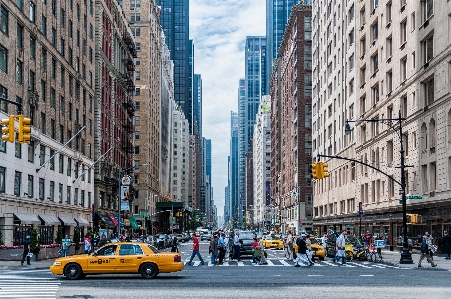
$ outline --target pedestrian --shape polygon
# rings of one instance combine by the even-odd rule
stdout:
[[[309,263],[314,264],[313,257],[312,259],[313,253],[312,246],[309,233],[308,235],[307,233],[305,241],[307,249],[307,256]]]
[[[201,265],[204,265],[204,261],[202,258],[202,257],[199,252],[200,246],[199,247],[199,242],[198,238],[196,234],[193,234],[193,240],[192,253],[189,263],[188,261],[188,265],[192,265],[192,261],[196,255],[198,255],[197,256],[201,262]]]
[[[292,260],[293,258],[293,237],[291,231],[288,231],[287,233],[287,237],[286,242],[287,250],[288,260]]]
[[[216,264],[216,258],[218,255],[218,236],[216,233],[211,240],[210,243],[209,249],[209,253],[211,253],[211,264]]]
[[[373,237],[372,234],[369,233],[369,231],[366,231],[366,235],[365,233],[363,237],[364,243],[364,245],[369,247],[372,242]]]
[[[69,254],[69,248],[72,243],[72,241],[70,240],[68,235],[65,235],[65,239],[62,240],[61,245],[62,253],[60,254],[64,257],[68,256]]]
[[[419,261],[418,266],[420,268],[422,267],[421,263],[424,258],[426,258],[429,263],[431,263],[432,268],[433,267],[435,267],[438,265],[434,263],[430,256],[430,252],[429,245],[431,241],[431,237],[428,232],[426,230],[422,238],[421,252],[421,256]]]
[[[241,246],[240,233],[238,230],[235,235],[233,240],[234,250],[234,259],[238,260],[236,261],[241,261],[240,258],[240,250]]]
[[[30,251],[30,237],[31,236],[27,235],[24,241],[23,246],[23,254],[21,262],[21,265],[23,265],[26,257],[27,263],[27,265],[31,265],[30,260],[30,256],[28,255]]]
[[[218,240],[218,250],[219,260],[219,264],[223,264],[224,256],[225,258],[226,248],[225,237],[225,233],[221,233],[221,234]]]
[[[346,237],[346,231],[344,230],[342,230],[341,234],[337,237],[336,242],[336,254],[333,260],[334,263],[340,259],[341,257],[342,263],[342,264],[346,264],[346,253],[345,249]]]
[[[178,240],[176,236],[174,236],[172,241],[171,248],[171,252],[178,252]]]
[[[309,266],[311,266],[314,264],[310,262],[307,256],[307,245],[305,239],[306,239],[306,235],[305,234],[301,234],[301,235],[296,241],[296,245],[298,246],[298,250],[297,257],[295,261],[295,267],[300,267],[300,264],[298,263],[305,263]]]
[[[261,237],[257,237],[257,239],[259,243],[260,252],[261,254],[262,264],[268,264],[266,259],[264,247]]]
[[[87,254],[90,252],[91,248],[91,241],[88,235],[85,235],[84,242],[84,253]]]
[[[252,245],[253,252],[252,257],[252,261],[253,265],[255,263],[261,264],[261,254],[258,241],[257,242],[257,238],[253,238],[253,242],[254,241]]]
[[[446,230],[445,232],[444,230],[444,235],[442,239],[442,247],[443,245],[442,251],[445,255],[445,259],[449,260],[450,259],[451,247],[451,238]]]

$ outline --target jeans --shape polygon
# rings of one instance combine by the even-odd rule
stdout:
[[[220,248],[219,251],[218,256],[219,254],[219,264],[222,264],[225,256],[225,252],[226,250],[224,248]]]
[[[204,263],[204,259],[203,261],[201,254],[200,256],[199,250],[193,250],[190,260],[188,264],[191,264],[194,257],[197,255],[197,256],[201,262],[202,266]]]
[[[211,255],[211,264],[214,264],[215,262],[216,257],[217,255],[216,256],[213,252]]]
[[[21,262],[22,266],[25,260],[25,257],[27,261],[27,265],[28,265],[32,264],[30,262],[30,256],[28,256],[29,251],[28,253],[28,251],[24,251],[23,254]]]
[[[239,262],[240,260],[240,247],[242,246],[238,245],[234,245],[234,258],[238,260]]]
[[[67,248],[63,248],[62,251],[62,256],[65,257],[69,255],[69,249]]]

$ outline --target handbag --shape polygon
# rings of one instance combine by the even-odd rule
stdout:
[[[29,252],[27,255],[27,257],[33,257],[33,253]]]
[[[61,256],[63,255],[63,249],[61,249],[58,251],[58,255]]]

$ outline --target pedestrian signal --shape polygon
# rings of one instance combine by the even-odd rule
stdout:
[[[6,142],[9,142],[14,143],[15,139],[15,132],[14,128],[15,120],[15,116],[10,116],[9,119],[2,119],[1,123],[3,127],[2,128],[2,140]]]
[[[19,115],[19,134],[18,138],[20,143],[28,143],[31,139],[31,119],[27,118],[24,118],[23,115]]]

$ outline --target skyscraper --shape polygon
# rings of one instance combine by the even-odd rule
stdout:
[[[193,97],[193,113],[194,123],[198,128],[199,136],[202,136],[202,78],[200,74],[195,74],[194,76]]]
[[[162,11],[160,24],[163,28],[166,38],[166,44],[168,45],[171,55],[171,59],[174,63],[174,98],[176,103],[181,107],[184,114],[190,125],[190,131],[192,134],[192,126],[193,112],[192,97],[190,97],[190,52],[192,55],[192,43],[189,39],[189,0],[157,0],[158,5],[161,6]]]
[[[229,193],[230,195],[229,206],[225,207],[228,209],[229,220],[235,220],[238,216],[238,200],[239,196],[238,191],[238,139],[239,132],[238,119],[238,113],[231,111],[231,131],[230,150],[229,177]],[[243,95],[244,93],[244,86],[243,88]]]
[[[253,129],[261,95],[265,95],[268,91],[267,87],[266,68],[266,38],[261,36],[249,36],[246,38],[245,61],[245,79],[240,79],[239,84],[239,97],[238,101],[239,105],[239,194],[241,210],[246,205],[246,152],[250,150],[249,141],[253,134]],[[240,213],[239,219],[242,220],[243,213]]]

